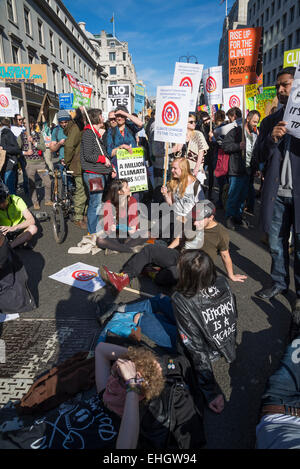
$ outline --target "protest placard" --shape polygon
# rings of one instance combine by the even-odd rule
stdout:
[[[277,107],[278,103],[276,87],[275,86],[271,87],[263,87],[262,92],[254,96],[246,97],[246,108],[247,112],[253,110],[259,111],[260,115],[260,123],[267,116],[268,116],[272,108],[273,107]]]
[[[173,79],[173,86],[187,87],[190,93],[189,106],[188,110],[194,112],[196,107],[199,88],[200,83],[202,76],[203,69],[203,65],[201,64],[188,63],[176,62],[174,74]]]
[[[47,65],[41,64],[6,64],[0,63],[0,81],[38,83],[47,83]]]
[[[119,179],[126,179],[130,188],[132,192],[137,192],[149,190],[148,189],[147,170],[144,161],[144,152],[143,148],[138,147],[132,149],[132,154],[125,149],[121,149],[117,151],[117,160]]]
[[[81,83],[74,77],[69,73],[66,74],[66,75],[72,89],[73,99],[73,109],[75,109],[81,106],[86,106],[87,108],[90,104],[91,97],[92,91],[92,87],[89,85],[82,83]]]
[[[138,84],[136,85],[135,86],[135,92],[134,111],[136,113],[138,113],[142,111],[144,107],[145,97],[145,89],[142,85]]]
[[[62,269],[58,272],[54,274],[49,276],[49,278],[53,279],[65,284],[90,292],[94,292],[102,288],[105,284],[101,278],[99,274],[99,268],[92,266],[79,262],[77,263]]]
[[[209,106],[223,103],[223,97],[222,90],[223,92],[222,79],[222,66],[218,66],[214,67],[211,67],[203,71],[203,82],[205,102]]]
[[[247,28],[231,30],[228,31],[229,55],[229,87],[238,86],[257,83],[262,84],[262,43],[261,45],[262,30],[261,26],[256,28]]]
[[[15,106],[14,106],[11,94],[11,89],[7,87],[3,87],[1,88],[0,89],[0,116],[3,117],[13,117],[14,115]]]
[[[300,59],[300,49],[295,49],[293,50],[289,50],[284,52],[284,60],[283,67],[297,67],[298,64]]]
[[[73,109],[73,93],[60,93],[59,95],[58,93],[59,99],[59,107],[60,109],[69,110]]]
[[[156,109],[154,135],[154,140],[164,142],[181,143],[185,143],[186,137],[189,108],[190,98],[190,90],[184,86],[178,87],[172,86],[157,86],[156,105]]]
[[[108,85],[107,90],[107,111],[109,112],[116,109],[116,107],[121,105],[126,107],[131,115],[131,84],[123,84],[121,85]]]
[[[242,113],[243,113],[243,87],[234,87],[230,88],[224,88],[223,91],[223,108],[226,114],[229,109],[233,107],[237,107],[240,108]]]
[[[282,121],[287,122],[286,127],[287,133],[299,139],[300,139],[300,60],[297,67],[288,101]]]

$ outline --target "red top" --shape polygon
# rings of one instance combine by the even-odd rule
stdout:
[[[128,227],[139,229],[138,206],[136,199],[132,196],[128,197],[127,214],[127,223]],[[109,231],[109,227],[114,224],[117,225],[119,221],[116,221],[115,215],[116,211],[112,204],[110,200],[107,200],[104,205],[104,229],[107,233]],[[119,214],[119,218],[126,218],[126,206]]]

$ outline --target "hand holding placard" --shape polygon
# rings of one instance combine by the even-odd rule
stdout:
[[[300,139],[300,63],[299,61],[296,71],[294,79],[288,101],[285,111],[284,115],[283,120],[286,124],[286,132],[291,135],[299,139]],[[276,125],[277,125],[284,123],[282,122]]]

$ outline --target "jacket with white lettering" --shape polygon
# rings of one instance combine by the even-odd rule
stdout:
[[[205,290],[203,290],[193,297],[189,298],[176,291],[172,296],[172,302],[179,335],[177,345],[179,353],[182,351],[188,355],[194,366],[198,383],[208,404],[222,393],[215,379],[212,368],[212,362],[222,356],[230,363],[235,360],[236,354],[237,312],[236,307],[235,298],[230,289],[227,281],[224,277],[218,276],[215,285]]]

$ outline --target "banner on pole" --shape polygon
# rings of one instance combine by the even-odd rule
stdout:
[[[0,116],[3,117],[13,117],[15,113],[15,106],[14,106],[11,94],[11,89],[7,87],[3,87],[1,88],[0,89]]]
[[[137,147],[132,149],[132,154],[125,149],[121,149],[117,151],[117,158],[118,172],[120,179],[126,179],[130,188],[132,192],[147,191],[148,189],[147,169],[144,162],[144,152],[143,148]]]
[[[299,139],[300,139],[300,61],[299,61],[294,78],[291,91],[289,97],[288,101],[283,118],[283,121],[287,121],[286,129],[287,127],[287,133]]]
[[[113,110],[120,105],[125,106],[128,110],[129,114],[131,114],[131,84],[123,84],[121,85],[108,85],[107,90],[107,111],[109,112]]]
[[[145,89],[142,85],[138,84],[136,85],[135,86],[135,93],[134,112],[137,113],[138,113],[142,111],[144,107],[145,97]]]
[[[174,74],[173,79],[173,87],[184,87],[188,88],[190,93],[189,106],[189,110],[194,112],[197,104],[197,100],[200,83],[202,76],[203,69],[203,65],[201,64],[188,63],[176,62]]]
[[[257,27],[255,28],[247,28],[231,30],[228,31],[229,55],[229,87],[253,84],[262,84],[262,27]]]
[[[154,140],[163,142],[182,143],[186,143],[186,134],[187,130],[188,116],[190,109],[189,105],[190,101],[190,91],[187,87],[181,86],[157,86],[155,122],[154,135]]]
[[[223,95],[222,90],[223,92],[222,79],[222,66],[218,66],[214,67],[211,67],[203,71],[203,80],[205,103],[210,106],[217,104],[222,104],[223,100]]]
[[[82,83],[81,83],[74,77],[70,74],[66,74],[66,75],[72,89],[73,99],[73,109],[75,109],[81,106],[86,106],[86,107],[90,106],[91,97],[92,91],[92,87],[89,85]]]
[[[18,82],[33,83],[47,83],[47,65],[43,64],[4,64],[0,63],[0,81]]]
[[[231,88],[224,88],[223,91],[223,108],[226,114],[229,109],[233,107],[237,107],[240,108],[240,109],[243,114],[243,87],[235,87]]]
[[[289,50],[284,52],[284,60],[283,67],[297,67],[298,64],[300,60],[300,49],[295,49],[293,50]]]

